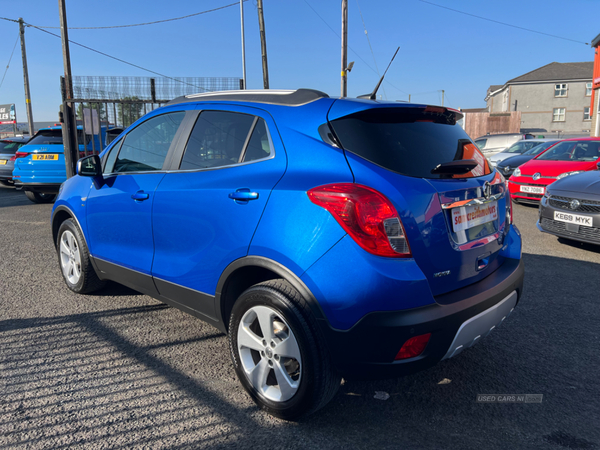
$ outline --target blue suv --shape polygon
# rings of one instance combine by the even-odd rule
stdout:
[[[228,335],[233,366],[244,388],[260,407],[276,416],[290,420],[320,409],[336,394],[341,378],[397,377],[427,368],[472,346],[510,315],[522,295],[523,280],[520,233],[512,223],[511,203],[504,177],[494,170],[458,124],[460,112],[441,107],[357,99],[333,99],[318,91],[302,89],[294,91],[244,91],[193,95],[179,98],[139,119],[101,153],[78,161],[78,174],[63,183],[53,209],[51,224],[61,270],[68,288],[77,293],[91,293],[101,288],[106,280],[116,281],[203,319]]]
[[[53,126],[40,129],[25,146],[21,147],[15,154],[14,168],[12,174],[12,180],[16,188],[24,191],[29,200],[35,203],[49,203],[55,200],[60,185],[67,179],[62,132],[61,126]],[[94,145],[90,138],[83,135],[83,126],[78,126],[79,156],[86,156],[86,151],[101,150],[100,141],[97,135],[94,136]],[[106,128],[102,126],[101,133],[105,132]]]

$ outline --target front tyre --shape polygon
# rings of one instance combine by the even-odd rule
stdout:
[[[93,292],[103,287],[105,282],[99,279],[91,263],[89,252],[81,231],[75,222],[71,219],[67,219],[60,225],[56,246],[59,263],[63,277],[69,289],[77,293],[84,294]]]
[[[340,378],[334,370],[328,353],[323,344],[318,342],[318,331],[316,322],[301,295],[286,280],[270,280],[256,285],[246,290],[234,305],[229,324],[229,345],[236,373],[242,384],[257,405],[270,414],[283,419],[292,420],[320,409],[331,400],[339,388]]]
[[[40,193],[28,191],[25,191],[25,194],[29,200],[35,203],[53,203],[56,197],[56,194]]]

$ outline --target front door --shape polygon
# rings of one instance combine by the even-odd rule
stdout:
[[[104,181],[101,186],[95,185],[91,188],[87,201],[88,230],[90,251],[99,269],[104,272],[112,272],[109,277],[140,291],[151,293],[155,292],[150,275],[154,250],[151,215],[156,188],[165,175],[163,168],[169,150],[175,141],[175,137],[185,115],[182,110],[158,115],[149,118],[128,132],[123,141],[114,146],[106,161],[104,172]]]

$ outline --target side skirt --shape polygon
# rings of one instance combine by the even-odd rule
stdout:
[[[224,325],[216,318],[214,313],[215,297],[211,295],[180,286],[122,266],[97,258],[90,256],[93,265],[99,278],[116,282],[175,307],[204,321],[216,327],[221,331],[225,331]]]

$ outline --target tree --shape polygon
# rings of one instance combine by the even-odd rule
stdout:
[[[127,127],[133,123],[143,115],[144,105],[137,96],[131,96],[122,98],[122,103],[117,104],[118,118],[118,124],[120,124],[124,127]]]
[[[94,109],[98,111],[99,121],[107,121],[108,117],[104,103],[80,103],[77,109],[77,119],[83,120],[84,116],[84,111],[83,113],[84,108],[89,110],[90,109],[94,110]]]

